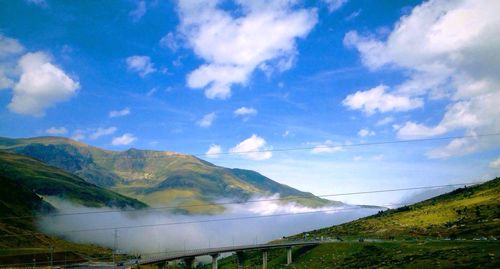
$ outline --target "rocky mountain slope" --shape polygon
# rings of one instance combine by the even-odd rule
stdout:
[[[220,199],[233,199],[243,201],[255,196],[264,196],[277,194],[304,205],[315,207],[336,204],[334,202],[316,197],[309,193],[303,192],[276,182],[256,172],[242,169],[229,169],[215,165],[194,156],[172,152],[131,149],[124,151],[113,151],[105,150],[62,137],[38,137],[23,139],[0,138],[0,149],[8,150],[31,157],[74,174],[89,182],[138,199],[152,205],[173,205],[192,213],[218,212],[224,209],[219,206],[196,207],[192,205],[204,204]]]

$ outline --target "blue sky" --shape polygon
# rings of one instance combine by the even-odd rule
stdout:
[[[122,150],[130,148],[168,150],[186,153],[209,153],[320,146],[313,150],[202,157],[223,166],[254,169],[280,182],[318,194],[410,186],[418,186],[472,181],[499,176],[500,166],[500,141],[498,137],[482,137],[476,135],[500,133],[499,42],[499,4],[494,1],[354,1],[340,0],[306,1],[170,1],[76,1],[29,0],[25,1],[1,1],[0,22],[0,136],[27,137],[46,135],[62,135],[107,149]],[[345,147],[346,144],[453,136],[469,136],[453,140],[379,146]],[[391,202],[405,194],[370,198]],[[351,197],[348,201],[359,202],[369,198]],[[326,150],[321,145],[333,146]]]

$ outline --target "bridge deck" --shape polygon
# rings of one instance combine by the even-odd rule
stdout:
[[[326,241],[299,241],[297,242],[276,243],[266,244],[261,244],[245,245],[203,249],[187,251],[168,253],[164,255],[150,258],[142,260],[137,263],[140,265],[157,264],[159,263],[181,259],[192,258],[200,256],[213,255],[223,253],[243,251],[258,250],[264,250],[280,248],[284,248],[296,246],[300,246],[317,245],[321,243],[326,243]]]

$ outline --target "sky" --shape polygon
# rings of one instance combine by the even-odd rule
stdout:
[[[0,137],[63,136],[110,150],[125,150],[129,148],[164,150],[193,154],[221,166],[253,169],[279,182],[320,195],[356,191],[481,181],[500,175],[500,136],[481,136],[500,133],[500,10],[500,2],[492,0],[423,1],[351,0],[295,1],[291,0],[251,1],[66,1],[46,0],[0,1]],[[393,202],[404,198],[407,193],[344,197],[345,202]],[[447,137],[466,136],[454,139],[369,146],[351,146],[366,143]],[[296,151],[257,151],[283,148],[310,148]]]

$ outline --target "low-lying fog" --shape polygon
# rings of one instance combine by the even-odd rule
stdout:
[[[114,227],[123,227],[117,229],[117,248],[123,252],[144,254],[171,251],[180,251],[184,250],[235,245],[261,243],[306,231],[334,225],[376,213],[378,209],[369,209],[351,206],[320,208],[308,208],[292,203],[284,205],[271,201],[226,206],[226,212],[218,215],[181,215],[152,210],[130,212],[110,212],[106,213],[56,216],[50,216],[39,218],[39,225],[41,230],[47,233],[64,237],[72,241],[84,243],[92,243],[113,248],[115,242]],[[100,212],[110,210],[109,208],[87,208],[59,201],[50,200],[62,213],[83,212]],[[250,216],[268,216],[260,218],[206,222],[195,222],[206,220],[236,218]],[[280,216],[268,215],[311,212],[319,210],[328,210],[328,212]],[[107,230],[91,231],[80,231],[104,228],[112,228]],[[130,226],[145,226],[134,228]],[[184,224],[171,224],[181,222]]]

